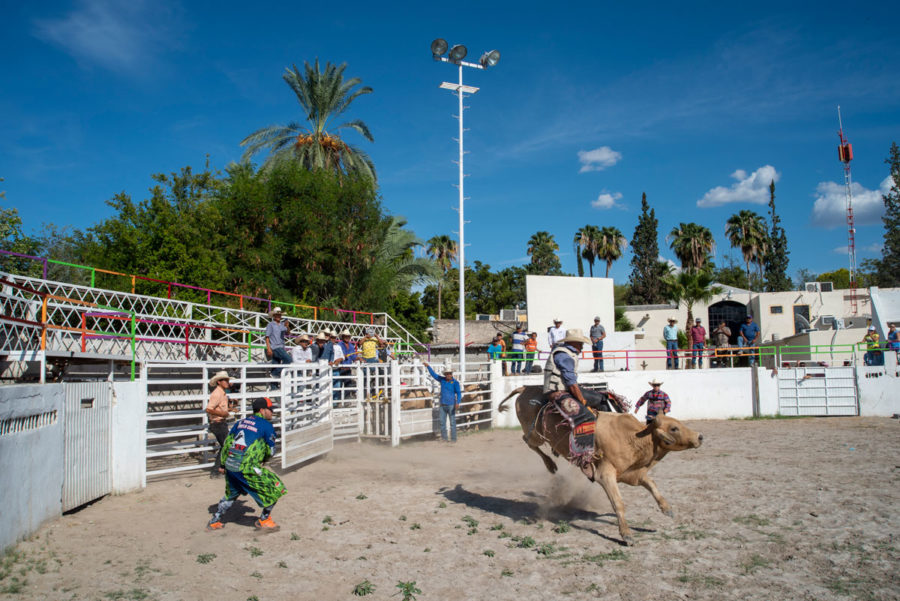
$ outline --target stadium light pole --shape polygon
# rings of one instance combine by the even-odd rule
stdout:
[[[461,382],[466,380],[465,331],[465,285],[464,200],[464,130],[464,96],[476,93],[479,88],[463,85],[463,66],[482,70],[496,65],[500,59],[500,51],[494,50],[483,53],[477,64],[463,61],[467,53],[466,46],[456,45],[449,49],[448,57],[443,55],[448,52],[448,44],[445,39],[437,38],[431,44],[432,57],[436,61],[450,63],[458,66],[458,83],[442,82],[439,87],[453,92],[457,95],[459,111],[457,116],[459,128],[458,138],[459,152],[459,180],[457,185],[459,192],[459,235],[458,254],[459,276],[459,373]]]

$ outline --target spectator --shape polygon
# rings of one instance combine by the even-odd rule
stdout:
[[[453,378],[453,373],[449,365],[443,367],[443,377],[439,376],[431,367],[428,362],[423,362],[431,376],[439,383],[441,388],[439,410],[441,437],[444,442],[448,441],[446,422],[449,418],[450,426],[450,442],[456,443],[457,439],[456,412],[462,399],[462,393],[459,381]]]
[[[753,348],[757,346],[760,338],[760,328],[753,320],[752,315],[748,314],[745,318],[745,323],[741,325],[738,338],[739,347],[744,348]],[[750,352],[750,366],[756,366],[756,353]]]
[[[678,356],[677,352],[678,346],[678,330],[676,326],[677,319],[670,317],[668,320],[668,325],[664,327],[663,333],[666,346],[667,354],[666,369],[678,369]]]
[[[867,351],[864,356],[864,363],[868,366],[876,366],[883,365],[883,355],[879,346],[879,336],[874,325],[868,326],[866,335],[863,337],[862,342],[865,342]]]
[[[516,325],[515,331],[511,336],[511,351],[509,356],[512,363],[512,374],[521,374],[525,355],[525,343],[528,337],[524,331],[521,323]]]
[[[537,332],[531,332],[525,342],[525,354],[526,360],[524,366],[524,373],[528,374],[532,373],[532,366],[537,354]]]
[[[497,334],[492,340],[487,349],[487,352],[491,360],[501,360],[503,348],[499,341],[502,340],[502,335]]]
[[[227,421],[233,411],[230,400],[225,392],[230,388],[230,375],[223,370],[216,373],[209,381],[209,386],[214,387],[205,410],[208,417],[208,430],[215,438],[217,442],[216,457],[212,475],[219,476],[219,469],[221,465],[220,455],[229,431]]]
[[[219,501],[216,511],[206,526],[206,530],[218,530],[224,528],[222,518],[238,496],[245,494],[250,495],[263,510],[255,523],[256,529],[268,532],[275,532],[280,528],[271,518],[271,512],[277,501],[288,492],[277,475],[262,465],[274,455],[277,435],[271,421],[273,417],[273,404],[269,398],[256,398],[252,405],[254,413],[233,426],[225,441],[220,458],[226,467],[218,469],[226,476],[225,496]]]
[[[592,343],[592,348],[594,359],[592,372],[600,372],[604,371],[604,362],[602,356],[602,352],[604,344],[603,341],[606,336],[605,328],[600,323],[600,316],[595,316],[593,325],[590,329],[589,336]]]
[[[731,330],[727,327],[726,322],[722,321],[712,333],[713,342],[717,350],[716,352],[717,362],[719,366],[723,366],[723,364],[725,354],[722,350],[730,347],[730,338],[732,334]]]
[[[374,328],[367,328],[364,336],[360,341],[358,346],[360,351],[360,361],[367,363],[378,363],[378,349],[379,345],[385,342],[375,334]]]
[[[661,390],[661,382],[655,379],[649,383],[652,389],[644,393],[635,405],[635,414],[640,408],[646,401],[647,405],[647,411],[645,420],[647,424],[651,423],[659,413],[668,414],[671,409],[671,402],[669,396]]]
[[[326,346],[328,343],[328,338],[324,331],[317,334],[313,344],[310,346],[313,363],[321,361],[329,362],[327,354]]]
[[[344,360],[343,348],[337,337],[335,332],[331,332],[331,339],[333,358],[329,362],[332,367],[332,378],[333,400],[341,400],[341,390],[343,382],[341,376],[340,365]]]
[[[692,345],[691,364],[691,368],[696,368],[699,360],[699,368],[702,369],[703,359],[703,351],[705,347],[706,335],[706,330],[701,324],[701,319],[696,317],[695,323],[690,330],[690,337]]]
[[[898,358],[898,363],[900,363],[900,335],[896,329],[895,324],[889,324],[889,330],[887,336],[888,348],[895,351]]]
[[[338,368],[340,380],[339,387],[346,389],[355,387],[351,377],[352,371],[352,364],[356,361],[357,353],[356,349],[351,339],[351,333],[347,330],[341,331],[341,339],[339,343],[342,358]]]
[[[502,359],[507,359],[507,345],[504,337],[502,333],[498,333],[496,337],[498,343],[501,347],[501,352],[500,357]],[[502,360],[501,364],[502,370],[503,375],[509,375],[509,362],[506,360]]]
[[[276,306],[271,312],[272,321],[267,324],[265,332],[266,352],[266,356],[271,359],[273,364],[291,364],[291,357],[285,349],[285,339],[290,336],[290,329],[288,325],[282,322],[283,313],[281,308]],[[271,375],[276,378],[280,377],[282,369],[278,368],[272,370]]]
[[[553,318],[554,326],[549,328],[548,329],[548,338],[550,349],[551,349],[565,337],[566,331],[561,327],[563,322],[558,318]]]
[[[313,362],[313,351],[310,345],[310,340],[308,336],[304,334],[297,339],[298,345],[292,349],[291,357],[293,363],[309,363]]]

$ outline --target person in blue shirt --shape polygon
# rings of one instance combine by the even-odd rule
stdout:
[[[487,348],[487,352],[491,360],[500,360],[502,357],[503,347],[500,343],[500,339],[502,338],[502,334],[497,334],[492,340],[490,344]]]
[[[678,330],[676,325],[677,321],[675,318],[668,318],[668,325],[664,327],[663,331],[667,352],[667,356],[666,369],[678,369]]]
[[[440,398],[439,413],[441,437],[444,442],[448,441],[446,422],[448,418],[450,422],[450,442],[457,442],[456,412],[462,397],[462,393],[459,381],[454,379],[452,371],[448,365],[443,370],[443,376],[439,376],[431,367],[428,362],[424,362],[424,364],[433,378],[440,383],[441,389]]]
[[[759,341],[761,332],[759,327],[753,320],[752,315],[748,314],[745,318],[745,323],[740,326],[738,340],[739,347],[744,348],[749,348],[756,347]],[[752,366],[756,365],[755,355],[751,355],[750,364]]]

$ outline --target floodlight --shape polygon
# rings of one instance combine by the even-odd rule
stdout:
[[[448,43],[443,38],[439,38],[434,40],[431,44],[431,50],[434,58],[438,58],[447,52],[448,47]]]
[[[496,50],[492,50],[483,54],[479,60],[480,64],[485,68],[495,66],[499,62],[500,58],[500,52]]]
[[[454,45],[450,50],[449,54],[449,58],[451,62],[457,63],[464,59],[467,53],[467,48],[463,45]]]

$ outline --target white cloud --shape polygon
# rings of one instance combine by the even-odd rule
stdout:
[[[846,225],[846,194],[844,185],[836,182],[820,182],[816,189],[816,199],[813,207],[811,219],[813,225],[825,228],[832,228]],[[855,224],[859,226],[881,224],[881,217],[884,211],[882,194],[887,194],[890,190],[892,183],[891,177],[887,176],[881,183],[878,190],[869,190],[854,181],[851,185],[851,189]]]
[[[604,191],[599,195],[597,199],[592,201],[591,204],[592,208],[599,209],[621,208],[621,205],[617,201],[622,198],[622,194],[618,192],[610,193]]]
[[[857,246],[857,252],[872,253],[879,254],[883,252],[883,244],[878,242],[862,246]],[[844,255],[848,254],[848,245],[835,247],[833,250],[834,253]]]
[[[169,29],[177,21],[170,8],[138,0],[127,2],[115,2],[108,0],[82,0],[74,11],[63,17],[34,21],[34,36],[60,47],[81,63],[94,63],[112,71],[121,72],[145,71],[159,52],[172,45],[172,36]]]
[[[613,150],[608,146],[603,146],[596,149],[588,151],[578,151],[578,158],[582,166],[578,173],[583,173],[593,171],[601,171],[616,164],[622,157],[621,153]]]
[[[717,207],[728,204],[737,203],[766,204],[769,200],[769,186],[772,181],[778,182],[780,175],[771,165],[765,165],[748,175],[746,171],[739,169],[730,175],[737,181],[729,187],[719,186],[710,190],[697,202],[697,206],[703,208]]]

